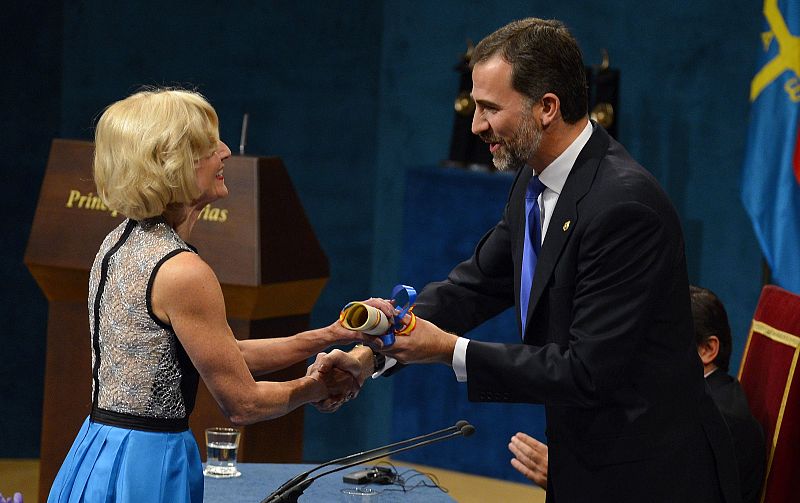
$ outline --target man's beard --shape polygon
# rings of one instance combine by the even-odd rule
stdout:
[[[492,143],[500,143],[500,147],[493,154],[493,163],[498,170],[503,171],[516,170],[528,162],[538,150],[542,140],[543,130],[537,127],[531,112],[525,112],[522,117],[520,125],[510,139],[506,140],[496,137],[482,137],[483,140]]]

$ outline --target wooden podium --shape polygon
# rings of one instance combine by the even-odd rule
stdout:
[[[237,156],[225,160],[225,178],[231,196],[205,208],[194,229],[191,242],[216,273],[222,285],[230,325],[237,339],[288,336],[308,328],[309,314],[330,274],[327,259],[315,236],[280,158]],[[88,317],[88,274],[97,251],[106,234],[124,219],[109,212],[96,194],[92,174],[93,143],[55,139],[52,145],[24,261],[49,302],[46,366],[41,445],[40,501],[45,501],[56,474],[91,406],[91,356]],[[303,413],[302,408],[284,417],[243,428],[238,460],[245,462],[300,462],[302,453]],[[204,458],[204,431],[206,427],[229,425],[202,382],[190,423]],[[267,377],[271,380],[293,379],[305,374],[304,361],[292,367]]]

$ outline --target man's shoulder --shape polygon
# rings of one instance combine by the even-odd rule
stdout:
[[[747,399],[743,389],[737,380],[722,370],[718,370],[705,379],[709,386],[710,395],[717,406],[726,417],[752,418]]]
[[[599,158],[589,159],[584,166],[575,166],[581,170],[587,170],[587,175],[591,174],[592,178],[586,196],[582,202],[588,205],[607,206],[621,203],[632,202],[640,203],[653,209],[657,213],[662,214],[666,211],[674,211],[667,195],[656,178],[632,156],[627,151],[620,143],[610,138],[606,151]]]
[[[724,388],[728,386],[733,386],[733,388],[739,387],[738,381],[724,370],[720,368],[718,368],[706,377],[706,382],[711,390],[715,389]]]

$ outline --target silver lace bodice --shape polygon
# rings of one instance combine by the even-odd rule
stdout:
[[[148,418],[176,419],[186,417],[191,410],[195,389],[191,390],[192,396],[187,399],[182,392],[182,383],[186,373],[193,373],[196,388],[196,372],[188,361],[172,329],[158,320],[152,313],[150,302],[150,289],[155,273],[165,259],[181,251],[193,251],[162,219],[150,219],[140,222],[126,220],[106,237],[96,257],[90,274],[89,295],[89,318],[92,340],[93,396],[95,407],[108,411]]]

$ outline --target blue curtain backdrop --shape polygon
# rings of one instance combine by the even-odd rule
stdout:
[[[435,164],[447,157],[459,75],[453,69],[469,40],[476,41],[512,19],[534,15],[563,19],[579,39],[587,64],[599,64],[601,48],[609,51],[612,65],[622,70],[619,140],[661,181],[683,219],[692,282],[714,289],[728,307],[735,335],[733,365],[738,363],[761,283],[761,253],[738,195],[745,149],[748,97],[762,25],[761,2],[700,0],[683,7],[656,0],[545,1],[535,0],[456,1],[334,0],[327,2],[230,1],[200,0],[189,5],[149,0],[126,4],[87,0],[56,1],[34,0],[6,5],[7,20],[0,35],[5,63],[0,166],[6,182],[1,199],[3,270],[0,343],[0,457],[38,457],[47,303],[21,262],[51,141],[54,137],[90,139],[93,119],[106,105],[144,84],[196,85],[219,110],[223,139],[236,146],[243,112],[250,112],[249,153],[282,157],[330,262],[332,276],[311,318],[315,326],[330,322],[345,302],[388,292],[395,283],[413,281],[418,287],[443,275],[442,271],[401,272],[403,219],[408,169]],[[469,456],[486,429],[480,414],[507,414],[487,405],[474,415],[451,405],[411,400],[417,390],[391,378],[370,382],[357,400],[331,416],[307,411],[304,452],[307,460],[322,460],[401,438],[395,427],[405,409],[431,410],[431,428],[443,427],[435,414],[451,406],[454,418],[474,419],[480,433],[457,444],[465,450],[449,457]],[[420,367],[422,377],[449,387],[444,395],[462,399],[466,391],[442,368]],[[492,450],[497,466],[506,464],[507,433]],[[420,249],[442,250],[452,244],[435,236]],[[473,226],[476,236],[497,219],[496,214]],[[467,256],[475,240],[464,235],[463,244]],[[457,221],[466,217],[453,211],[442,214]],[[537,413],[524,410],[525,420]]]

